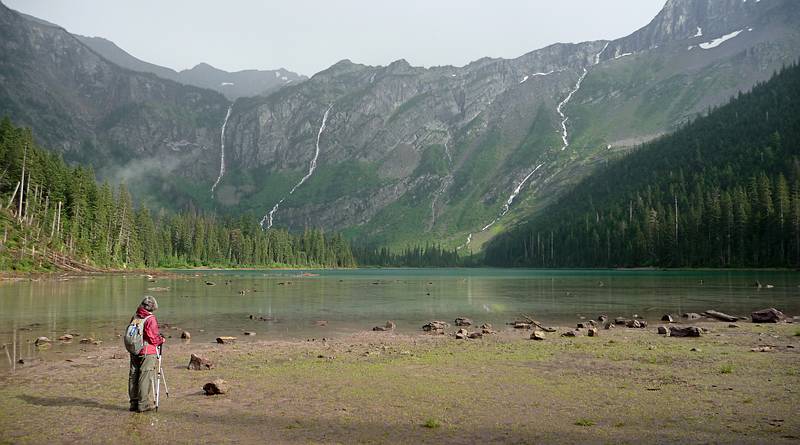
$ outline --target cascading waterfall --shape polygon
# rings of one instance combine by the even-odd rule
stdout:
[[[449,186],[453,184],[452,164],[453,162],[451,153],[449,149],[447,139],[444,143],[444,148],[448,161],[448,166],[451,170],[442,180],[440,188],[435,192],[431,204],[431,219],[428,226],[429,232],[434,227],[436,220],[436,204],[439,198]],[[447,135],[450,136],[448,131]]]
[[[317,166],[317,162],[320,152],[320,142],[321,136],[326,126],[327,120],[330,112],[333,107],[332,103],[325,112],[317,135],[315,147],[315,153],[311,161],[308,172],[289,192],[288,195],[280,199],[273,207],[262,219],[260,223],[265,230],[272,227],[274,215],[280,206],[288,196],[292,195],[302,184],[312,176]]]
[[[214,183],[211,188],[211,196],[213,200],[215,190],[224,175],[225,171],[225,134],[226,126],[232,112],[233,104],[231,104],[228,109],[224,120],[221,129],[221,135],[220,139],[221,141],[220,148],[221,146],[220,170],[219,175]]]
[[[568,117],[564,114],[563,109],[569,102],[575,93],[579,91],[583,81],[588,73],[588,68],[583,66],[583,71],[576,83],[574,88],[569,92],[565,99],[558,104],[556,110],[562,119],[561,124],[561,135],[563,144],[560,151],[565,150],[569,145],[567,125]],[[514,200],[519,194],[522,188],[536,171],[544,165],[543,163],[536,166],[514,189],[504,205],[500,214],[489,223],[482,228],[479,232],[484,232],[493,226],[497,221],[508,213]],[[601,50],[595,55],[591,67],[600,63],[600,58],[611,42],[607,42]],[[460,249],[468,246],[471,242],[473,234],[469,233],[465,243],[457,248]],[[553,73],[548,73],[536,73],[545,75]],[[529,78],[526,76],[521,83]]]

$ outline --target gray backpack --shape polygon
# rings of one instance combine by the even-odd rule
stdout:
[[[147,343],[144,339],[144,327],[146,320],[150,318],[152,314],[142,319],[134,317],[126,329],[123,339],[126,349],[130,354],[138,355]]]

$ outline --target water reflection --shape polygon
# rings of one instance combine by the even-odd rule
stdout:
[[[548,323],[572,323],[580,317],[594,318],[601,314],[629,316],[635,313],[654,321],[665,313],[700,312],[712,308],[744,316],[753,310],[773,305],[790,314],[800,313],[798,273],[788,272],[699,271],[695,272],[618,271],[552,271],[469,269],[440,270],[379,270],[325,271],[314,277],[295,272],[269,272],[259,271],[209,272],[199,277],[193,272],[151,282],[144,276],[108,276],[0,284],[0,339],[8,355],[3,367],[14,367],[18,358],[37,357],[36,337],[47,336],[54,342],[44,355],[89,350],[91,345],[80,345],[81,337],[118,343],[118,337],[143,295],[152,294],[159,300],[159,320],[168,325],[163,331],[177,340],[182,329],[190,331],[194,341],[209,341],[220,335],[240,336],[244,330],[257,332],[257,339],[323,337],[367,329],[393,319],[401,332],[417,331],[422,324],[432,319],[451,321],[457,316],[466,316],[479,323],[487,322],[499,326],[525,313]],[[56,339],[67,332],[76,337],[69,345]],[[756,280],[776,286],[771,289],[757,289],[752,286]],[[325,327],[315,326],[315,320],[327,320]]]

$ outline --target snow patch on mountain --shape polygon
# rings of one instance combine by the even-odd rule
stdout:
[[[739,35],[739,34],[745,30],[744,29],[738,30],[722,36],[718,38],[712,40],[708,42],[700,43],[699,47],[706,50],[718,47],[723,43]]]

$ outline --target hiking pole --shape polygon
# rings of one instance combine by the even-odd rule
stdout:
[[[169,393],[168,386],[166,380],[166,378],[161,365],[162,364],[161,360],[163,352],[163,344],[158,346],[159,354],[159,375],[163,381],[165,388],[165,392],[167,397],[169,397]]]

